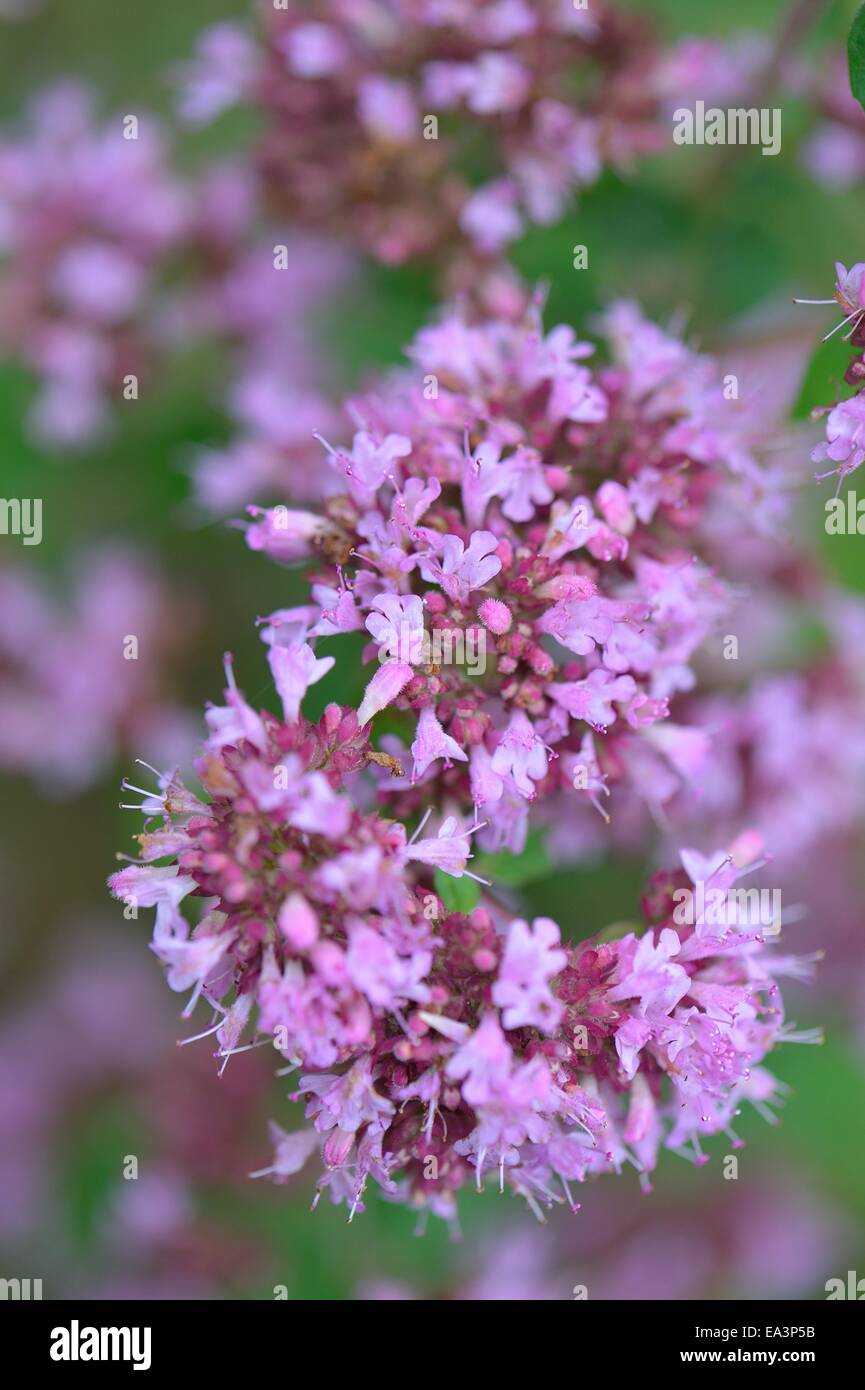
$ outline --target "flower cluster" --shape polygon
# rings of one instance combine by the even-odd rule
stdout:
[[[37,372],[42,386],[32,408],[31,427],[42,442],[72,448],[88,444],[104,430],[110,400],[120,400],[125,389],[149,370],[151,350],[145,319],[160,262],[181,240],[188,215],[187,193],[167,169],[160,137],[151,120],[132,115],[97,124],[89,91],[78,84],[66,84],[43,91],[31,107],[28,125],[20,135],[0,137],[0,261],[4,266],[0,291],[0,351],[15,354]]]
[[[250,100],[265,111],[267,126],[258,157],[275,206],[294,219],[347,235],[379,261],[395,265],[415,257],[449,257],[466,245],[481,259],[496,257],[530,222],[548,224],[561,217],[575,190],[594,182],[606,164],[624,168],[636,157],[666,143],[650,78],[657,55],[646,25],[624,16],[607,0],[583,8],[550,0],[417,5],[414,0],[376,0],[362,4],[324,0],[313,13],[295,0],[266,9],[262,47],[236,26],[220,24],[203,34],[194,58],[180,70],[181,112],[193,122],[206,121],[237,100]],[[472,169],[486,169],[480,183],[466,174]]]
[[[323,472],[314,431],[336,429],[339,416],[329,396],[330,383],[324,354],[320,352],[312,321],[345,285],[351,271],[348,257],[329,242],[296,233],[276,238],[257,226],[258,190],[232,169],[207,181],[202,246],[210,272],[172,305],[172,331],[180,342],[218,338],[232,347],[233,359],[225,403],[236,428],[228,445],[199,447],[191,461],[195,497],[199,505],[210,514],[234,513],[250,501],[280,498],[304,501],[321,498]],[[248,221],[225,237],[214,257],[214,222],[236,205],[238,184],[249,201]]]
[[[701,1161],[700,1137],[730,1128],[744,1099],[767,1113],[780,1088],[759,1063],[785,1030],[774,974],[799,970],[799,962],[781,959],[773,970],[761,937],[732,918],[674,926],[674,888],[690,882],[725,889],[751,867],[729,855],[682,854],[686,872],[658,876],[644,901],[647,928],[565,947],[553,920],[508,920],[491,897],[467,915],[448,911],[428,879],[433,868],[458,878],[467,872],[472,828],[450,817],[432,837],[359,809],[345,789],[376,755],[354,712],[331,704],[315,726],[300,717],[296,687],[285,672],[284,648],[271,648],[271,663],[283,698],[284,720],[252,710],[230,677],[225,704],[208,710],[209,736],[196,766],[204,795],[189,790],[175,772],[160,778],[158,791],[140,789],[149,823],[140,837],[141,859],[111,877],[112,892],[128,904],[157,908],[153,946],[175,991],[191,991],[186,1016],[203,995],[216,1017],[203,1036],[215,1036],[222,1065],[247,1046],[272,1044],[300,1074],[296,1090],[312,1125],[289,1134],[275,1128],[276,1156],[266,1173],[285,1179],[319,1149],[325,1170],[319,1186],[356,1211],[370,1177],[392,1196],[452,1220],[456,1191],[493,1173],[536,1209],[573,1198],[570,1183],[632,1163],[647,1180],[662,1144]],[[180,907],[201,898],[202,913],[192,930]]]
[[[615,784],[634,786],[659,807],[684,787],[695,787],[703,773],[710,739],[673,718],[677,698],[694,686],[693,656],[729,606],[730,587],[699,555],[713,507],[736,505],[743,533],[773,496],[769,477],[751,451],[746,416],[713,363],[643,319],[633,305],[617,304],[603,322],[613,364],[593,372],[585,362],[594,350],[564,325],[544,334],[536,305],[521,320],[474,323],[452,315],[421,332],[408,352],[414,366],[351,403],[359,429],[347,448],[325,447],[342,489],[318,514],[279,507],[253,514],[247,544],[287,563],[316,557],[309,605],[273,614],[264,636],[290,648],[354,630],[371,638],[366,654],[380,661],[358,712],[363,725],[388,705],[412,715],[408,749],[388,734],[383,747],[401,762],[402,778],[382,778],[382,792],[404,818],[425,802],[476,808],[486,848],[523,848],[531,802],[563,790],[602,813]]]
[[[812,619],[822,630],[822,646],[792,669],[779,641],[787,615],[772,577],[763,578],[759,600],[748,597],[749,616],[736,615],[730,625],[743,649],[735,661],[702,666],[696,688],[682,699],[680,720],[707,740],[711,750],[702,769],[697,796],[686,785],[671,795],[659,780],[618,786],[615,814],[609,827],[601,825],[588,807],[578,810],[565,792],[552,796],[536,810],[545,828],[545,848],[554,859],[571,864],[614,844],[621,850],[639,853],[661,819],[667,844],[674,846],[684,837],[707,844],[733,837],[744,822],[761,834],[777,876],[786,880],[792,870],[800,878],[806,860],[812,865],[809,901],[822,896],[816,882],[827,853],[844,845],[856,856],[855,837],[865,815],[865,734],[860,716],[865,696],[865,675],[860,654],[865,643],[865,625],[860,604],[832,587],[813,596]],[[721,673],[719,666],[739,669]]]
[[[849,386],[857,388],[854,393],[817,412],[826,416],[825,440],[814,449],[812,456],[814,462],[832,464],[826,470],[817,474],[818,481],[837,474],[837,496],[845,477],[858,469],[865,460],[865,393],[862,388],[865,381],[865,263],[856,263],[848,270],[840,261],[836,265],[835,297],[824,300],[796,300],[806,304],[839,304],[845,316],[826,336],[825,340],[845,328],[844,338],[856,351],[843,378]]]
[[[811,99],[817,120],[802,149],[802,163],[818,182],[830,190],[846,189],[857,185],[865,174],[865,113],[850,91],[847,56],[844,52],[835,54],[815,75],[809,64],[811,79]]]
[[[612,303],[599,321],[597,348],[566,325],[545,329],[541,306],[501,257],[529,225],[557,222],[581,187],[667,143],[677,100],[745,100],[753,88],[788,80],[789,42],[688,40],[668,51],[608,0],[322,0],[262,6],[260,40],[229,22],[211,27],[176,76],[182,117],[199,126],[241,101],[262,115],[255,159],[212,167],[184,191],[166,172],[151,130],[96,129],[80,93],[65,89],[40,104],[29,140],[0,147],[0,227],[11,273],[0,307],[0,330],[46,379],[36,421],[44,436],[81,440],[95,432],[120,375],[145,369],[151,348],[209,338],[228,348],[234,441],[200,450],[193,463],[197,499],[212,514],[248,505],[247,546],[304,571],[309,591],[260,621],[282,714],[255,711],[236,687],[229,658],[224,703],[209,707],[196,789],[172,769],[151,788],[125,783],[147,818],[137,857],[110,878],[112,893],[130,909],[156,908],[153,948],[190,1015],[204,1002],[221,1073],[237,1052],[273,1046],[309,1122],[290,1134],[274,1126],[275,1158],[261,1173],[285,1180],[318,1151],[329,1196],[356,1212],[371,1180],[389,1196],[455,1221],[457,1192],[495,1177],[535,1209],[574,1201],[572,1184],[631,1163],[646,1188],[662,1147],[702,1163],[701,1138],[732,1128],[744,1100],[769,1117],[782,1089],[761,1063],[776,1042],[788,1038],[776,977],[808,975],[811,962],[780,955],[735,915],[681,921],[673,912],[678,890],[728,889],[780,842],[792,856],[813,846],[815,805],[838,833],[860,816],[865,743],[837,747],[834,722],[861,707],[862,674],[830,652],[797,674],[716,682],[710,665],[727,621],[764,577],[767,604],[808,580],[780,570],[778,531],[788,485],[778,465],[765,466],[768,403],[739,400],[739,380],[627,302]],[[584,923],[524,920],[471,865],[474,850],[520,854],[534,825],[552,855],[573,859],[603,843],[645,849],[654,821],[672,842],[699,844],[648,885],[642,927],[615,927],[584,940]],[[356,249],[389,266],[420,258],[441,275],[447,306],[409,345],[407,363],[349,401],[350,439],[312,333],[312,313],[354,267]],[[301,714],[306,692],[328,674],[353,637],[370,674],[357,708],[329,703],[316,723]],[[864,392],[832,410],[824,452],[841,476],[865,461]],[[855,348],[865,350],[865,266],[855,266],[836,287]],[[193,274],[172,285],[161,261],[178,252]]]
[[[707,106],[744,103],[757,87],[771,60],[771,41],[765,33],[743,29],[727,37],[711,36],[687,36],[674,43],[658,63],[654,81],[668,108],[686,105],[701,99]]]
[[[146,556],[130,549],[107,545],[81,556],[67,579],[70,600],[62,605],[22,567],[7,566],[0,570],[0,770],[28,775],[53,796],[78,791],[100,775],[120,748],[145,749],[151,757],[170,759],[185,755],[191,741],[187,717],[170,699],[166,687],[166,670],[195,616],[188,598],[168,591]]]
[[[226,403],[239,434],[228,448],[201,448],[191,462],[196,500],[209,512],[224,513],[260,496],[317,496],[313,429],[332,427],[335,419],[310,319],[349,274],[348,255],[325,241],[271,227],[262,213],[260,182],[253,171],[237,162],[216,163],[191,182],[171,172],[163,141],[151,117],[128,115],[97,124],[89,91],[80,85],[49,87],[34,101],[25,132],[0,136],[0,350],[28,363],[41,381],[27,424],[38,441],[57,449],[79,449],[104,435],[113,405],[138,398],[173,353],[204,342],[217,343],[226,351],[231,377]]]
[[[865,118],[862,107],[850,91],[847,50],[833,46],[826,54],[804,58],[792,51],[790,31],[782,27],[774,43],[767,34],[754,30],[738,31],[727,37],[687,36],[672,45],[657,63],[653,78],[656,91],[668,110],[700,101],[709,106],[751,107],[776,85],[785,104],[785,122],[794,102],[801,104],[808,130],[803,136],[794,127],[784,140],[797,140],[798,165],[824,189],[832,193],[856,186],[865,172]],[[795,20],[806,31],[811,18],[804,8]]]
[[[849,724],[851,714],[862,709],[862,687],[856,688],[837,653],[805,672],[762,676],[742,696],[705,697],[694,712],[695,720],[711,734],[713,754],[701,819],[716,824],[724,817],[737,822],[746,804],[753,823],[771,839],[773,854],[792,860],[824,837],[841,836],[860,823],[865,809],[865,737],[857,723]],[[693,813],[693,808],[671,807],[672,824],[684,823]],[[840,741],[837,729],[849,726],[849,735]]]

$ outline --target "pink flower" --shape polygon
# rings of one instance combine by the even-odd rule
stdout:
[[[313,79],[333,76],[346,64],[349,55],[339,32],[335,27],[317,22],[296,25],[277,45],[284,53],[290,69],[298,76]]]
[[[424,615],[422,600],[416,595],[399,596],[391,594],[383,594],[373,600],[372,606],[376,611],[367,618],[366,627],[378,644],[381,650],[389,659],[415,665],[421,661],[424,636]]]
[[[456,740],[445,732],[431,707],[426,707],[421,713],[411,751],[414,761],[412,777],[414,781],[423,776],[432,763],[440,758],[467,761],[469,756],[459,745]]]
[[[349,946],[346,956],[346,968],[351,981],[373,1006],[390,1010],[405,1003],[410,999],[424,1004],[430,997],[429,988],[422,983],[430,969],[432,958],[430,950],[414,951],[410,957],[400,956],[382,933],[358,921],[349,926]]]
[[[210,730],[208,744],[217,753],[225,747],[246,740],[261,750],[267,741],[262,719],[251,708],[237,689],[234,679],[232,658],[227,654],[225,658],[225,670],[227,685],[225,692],[226,706],[209,706],[206,711],[205,718]]]
[[[602,668],[597,668],[583,681],[550,684],[549,690],[553,699],[564,707],[573,718],[582,719],[596,729],[604,732],[618,717],[612,704],[629,700],[636,693],[636,684],[631,676],[616,676]]]
[[[858,263],[852,266],[848,272],[842,262],[836,262],[836,295],[843,308],[850,313],[865,310],[865,263]]]
[[[638,999],[641,1010],[649,1014],[657,1010],[667,1015],[688,991],[690,979],[682,967],[671,961],[679,952],[681,943],[675,931],[669,928],[661,931],[656,944],[651,934],[644,935],[637,943],[632,937],[621,952],[616,978],[607,995],[611,1001]]]
[[[541,1055],[522,1063],[518,1063],[505,1039],[495,1013],[485,1015],[473,1036],[453,1053],[447,1068],[448,1076],[461,1081],[463,1097],[477,1112],[478,1126],[469,1138],[458,1143],[458,1151],[476,1154],[477,1181],[480,1187],[487,1149],[503,1168],[510,1150],[526,1141],[541,1142],[549,1135],[550,1125],[543,1112],[550,1107],[552,1084],[548,1067]]]
[[[470,109],[481,116],[514,110],[522,106],[530,90],[531,74],[520,61],[504,53],[489,51],[481,54],[474,66],[467,92],[467,102]]]
[[[427,582],[438,583],[455,602],[464,601],[472,590],[484,587],[501,570],[501,560],[495,553],[498,539],[488,531],[477,531],[472,534],[468,548],[456,535],[445,535],[441,545],[441,558],[424,559],[421,563],[421,571]]]
[[[483,186],[466,201],[460,216],[460,227],[471,239],[479,251],[487,255],[497,254],[507,245],[523,234],[524,224],[518,209],[516,189],[511,181],[502,179]]]
[[[179,905],[194,888],[194,879],[179,872],[177,866],[160,867],[131,865],[109,877],[109,885],[114,896],[137,907],[157,906],[156,930],[161,935],[169,935],[179,927],[185,926],[179,910]]]
[[[319,1148],[319,1137],[314,1129],[304,1129],[287,1133],[271,1120],[269,1127],[270,1134],[275,1151],[274,1162],[272,1166],[251,1175],[255,1177],[268,1175],[281,1180],[300,1172],[309,1158]]]
[[[559,927],[548,918],[537,918],[530,926],[519,918],[511,923],[499,972],[492,994],[493,1001],[502,1011],[502,1021],[505,1028],[535,1027],[546,1033],[552,1033],[560,1021],[563,1010],[550,991],[549,982],[567,963],[567,954],[558,948],[560,939]]]
[[[176,76],[180,91],[179,111],[182,118],[191,124],[207,124],[228,108],[236,104],[250,94],[258,63],[255,46],[252,40],[239,25],[226,22],[211,26],[199,37],[196,55],[192,61],[177,66]]]
[[[367,133],[375,139],[400,144],[415,140],[419,133],[419,118],[410,86],[406,83],[377,76],[370,76],[362,80],[358,90],[358,116]]]
[[[477,827],[463,828],[456,817],[451,816],[444,820],[435,838],[412,838],[405,850],[405,858],[435,867],[452,876],[458,878],[467,873],[466,863],[472,858],[469,836]],[[472,878],[477,876],[468,874]]]
[[[271,645],[268,654],[268,660],[283,707],[285,720],[289,723],[298,717],[301,703],[308,689],[322,678],[335,664],[335,657],[316,658],[311,646],[305,641],[287,646]]]
[[[355,434],[351,451],[347,455],[330,450],[332,462],[344,472],[351,492],[360,505],[365,505],[385,481],[397,478],[397,462],[411,453],[410,439],[398,434],[388,434],[379,443],[365,430]]]
[[[478,810],[489,802],[497,802],[502,796],[506,779],[496,771],[493,765],[493,758],[483,743],[475,746],[471,752],[471,787],[473,801]]]
[[[512,715],[506,729],[499,738],[492,759],[492,770],[499,775],[512,774],[517,791],[523,796],[532,800],[536,791],[534,783],[544,778],[548,767],[547,755],[542,739],[538,736],[524,711],[518,709]]]
[[[247,510],[254,517],[260,518],[246,528],[246,543],[252,550],[263,551],[278,561],[290,563],[311,555],[314,548],[328,533],[328,527],[321,517],[312,513],[279,506],[266,511],[251,505]]]
[[[279,908],[277,919],[279,928],[293,949],[300,952],[310,949],[319,938],[319,923],[316,911],[300,893],[292,892]]]
[[[448,313],[420,332],[409,351],[410,369],[388,377],[351,405],[355,419],[364,421],[350,452],[331,447],[329,455],[346,491],[322,505],[321,563],[332,552],[341,557],[313,577],[308,632],[329,636],[365,626],[387,661],[371,681],[359,712],[363,724],[387,707],[397,721],[421,715],[434,739],[429,751],[421,730],[415,775],[452,798],[454,811],[495,803],[497,814],[478,834],[482,849],[521,848],[527,832],[526,798],[580,798],[607,820],[606,800],[625,811],[630,795],[659,811],[689,790],[692,805],[706,778],[712,742],[681,697],[697,695],[696,654],[729,610],[737,575],[717,573],[721,548],[710,539],[718,515],[748,536],[757,524],[755,498],[773,487],[753,452],[750,425],[725,402],[720,369],[644,319],[633,304],[616,304],[603,319],[612,365],[595,373],[584,361],[594,351],[566,324],[545,332],[536,306],[514,319]],[[380,778],[378,792],[406,820],[418,812],[411,777]],[[476,634],[484,636],[483,664],[470,657]],[[597,734],[585,757],[587,731]],[[555,815],[559,835],[567,817]]]
[[[214,973],[226,954],[228,947],[227,939],[221,934],[209,934],[185,939],[156,935],[153,944],[154,951],[167,967],[166,978],[171,989],[181,992],[197,986],[186,1012],[191,1011],[203,986]]]
[[[564,599],[544,614],[539,624],[540,630],[554,636],[570,650],[579,655],[588,655],[599,645],[604,646],[615,636],[628,636],[615,631],[620,623],[639,621],[640,611],[637,606],[596,596],[575,601]]]
[[[377,1092],[374,1085],[375,1078],[371,1061],[367,1056],[357,1062],[342,1076],[331,1075],[307,1076],[301,1077],[301,1089],[312,1096],[307,1108],[307,1118],[313,1118],[317,1130],[324,1133],[337,1125],[345,1132],[354,1134],[361,1126],[371,1122],[376,1123],[383,1117],[393,1113],[393,1105]]]
[[[826,425],[826,442],[816,446],[811,455],[813,461],[818,463],[829,460],[836,466],[817,476],[821,479],[838,473],[840,487],[843,477],[858,469],[865,458],[865,400],[861,393],[837,404],[828,414]]]
[[[53,291],[70,311],[109,324],[125,320],[139,307],[145,282],[144,271],[131,257],[118,248],[92,241],[78,243],[62,254],[54,270]]]

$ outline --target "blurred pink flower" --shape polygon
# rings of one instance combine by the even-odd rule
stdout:
[[[120,749],[133,745],[159,759],[179,757],[189,746],[188,719],[166,695],[164,666],[190,627],[191,605],[172,596],[147,558],[129,548],[105,546],[82,556],[72,574],[71,592],[63,603],[53,598],[46,583],[38,583],[21,567],[0,568],[0,768],[29,775],[50,795],[72,794],[101,775]]]

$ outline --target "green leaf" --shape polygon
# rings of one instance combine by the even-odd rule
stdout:
[[[481,855],[477,862],[479,875],[493,882],[519,888],[545,876],[550,870],[550,861],[547,854],[542,833],[533,829],[528,836],[526,846],[520,855],[514,855],[506,851]]]
[[[852,391],[842,379],[851,359],[851,349],[837,335],[827,341],[820,343],[809,362],[804,375],[797,398],[791,412],[792,419],[799,420],[808,418],[814,409],[831,405],[840,398],[850,395]]]
[[[858,11],[851,26],[847,43],[849,76],[851,92],[865,109],[865,4]]]
[[[98,1105],[77,1121],[73,1121],[64,1137],[62,1154],[60,1188],[64,1201],[64,1210],[71,1236],[83,1250],[98,1238],[99,1226],[112,1200],[124,1186],[122,1174],[125,1155],[142,1155],[143,1136],[135,1116],[131,1114],[123,1100],[119,1099],[102,1106]]]
[[[457,879],[436,868],[434,878],[436,892],[449,912],[469,913],[477,906],[480,896],[480,887],[475,880],[465,877]]]

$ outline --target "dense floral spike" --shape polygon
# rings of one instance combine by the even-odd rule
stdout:
[[[492,821],[481,836],[485,848],[521,850],[531,801],[563,790],[607,817],[616,785],[636,786],[655,807],[700,781],[710,743],[705,733],[678,722],[675,701],[695,683],[691,659],[729,606],[730,586],[700,558],[710,517],[723,500],[737,507],[742,530],[759,523],[763,508],[777,505],[774,483],[752,455],[747,410],[728,394],[716,366],[643,319],[633,305],[617,304],[603,324],[614,364],[593,372],[585,363],[593,350],[564,325],[544,334],[536,305],[518,322],[471,323],[452,315],[421,332],[408,352],[415,366],[351,403],[359,428],[349,448],[324,447],[342,490],[318,515],[279,507],[253,516],[247,543],[286,563],[319,557],[308,608],[275,614],[265,636],[286,645],[355,630],[372,638],[365,655],[380,660],[359,711],[363,723],[389,705],[411,713],[407,749],[391,738],[383,746],[400,761],[405,776],[381,787],[403,819],[443,797]]]
[[[312,1126],[289,1134],[275,1128],[275,1162],[263,1172],[285,1179],[319,1148],[326,1169],[319,1186],[357,1211],[370,1178],[390,1195],[453,1220],[456,1192],[469,1181],[481,1187],[488,1175],[522,1195],[536,1212],[556,1201],[574,1204],[570,1184],[630,1162],[647,1178],[663,1144],[701,1162],[701,1136],[730,1128],[740,1103],[749,1099],[766,1114],[780,1087],[760,1064],[774,1042],[785,1035],[778,993],[762,938],[730,916],[699,913],[690,926],[675,925],[675,890],[690,883],[727,890],[748,867],[727,855],[682,855],[688,874],[669,875],[651,891],[649,928],[565,947],[552,920],[507,921],[490,898],[467,916],[448,912],[427,879],[433,865],[456,877],[466,872],[471,830],[450,817],[434,838],[355,808],[343,784],[376,757],[354,712],[330,705],[317,726],[302,720],[290,695],[284,721],[254,712],[234,685],[230,672],[225,704],[208,711],[210,733],[197,766],[206,800],[186,788],[175,773],[160,779],[159,791],[143,792],[142,810],[163,822],[140,836],[141,860],[112,876],[111,891],[123,901],[157,908],[154,944],[173,989],[192,992],[185,1016],[203,994],[215,1015],[204,1036],[215,1036],[221,1065],[248,1046],[273,1044],[300,1073],[297,1090]],[[179,904],[200,897],[204,911],[192,931]]]
[[[594,0],[589,8],[548,0],[506,3],[417,4],[415,0],[377,0],[363,4],[324,0],[313,13],[296,0],[282,7],[261,6],[265,33],[261,49],[240,28],[219,24],[203,36],[194,59],[180,71],[181,109],[191,121],[202,122],[237,100],[250,100],[263,109],[268,122],[259,158],[276,207],[291,217],[351,238],[377,259],[394,265],[416,256],[452,256],[467,247],[480,260],[496,257],[531,222],[547,224],[560,219],[575,191],[595,181],[605,165],[626,167],[635,157],[667,143],[652,78],[657,56],[644,20],[621,16],[610,0]],[[480,138],[488,161],[485,181],[471,183],[463,170],[477,159]],[[577,98],[574,71],[581,77]]]

